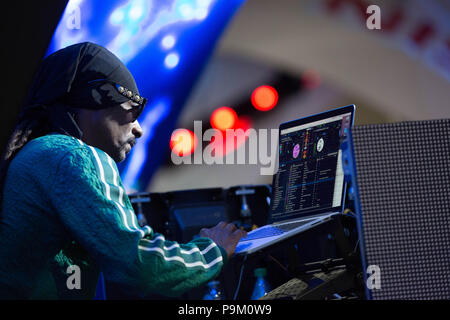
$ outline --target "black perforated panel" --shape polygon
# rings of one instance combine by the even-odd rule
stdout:
[[[366,258],[366,265],[378,265],[380,269],[381,289],[371,290],[373,299],[450,299],[450,120],[435,120],[354,127],[352,131],[359,192],[362,211],[362,224]]]

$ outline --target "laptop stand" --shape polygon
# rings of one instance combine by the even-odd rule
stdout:
[[[333,219],[332,226],[333,230],[332,234],[341,258],[331,258],[319,261],[301,264],[299,254],[292,246],[286,246],[289,272],[293,278],[272,291],[260,300],[316,300],[350,298],[364,298],[364,290],[362,270],[360,257],[358,249],[351,245],[349,240],[346,236],[342,222],[343,217],[339,216]],[[344,295],[349,291],[352,295]]]

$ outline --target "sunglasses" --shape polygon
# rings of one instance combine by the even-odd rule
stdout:
[[[105,83],[109,83],[113,85],[119,94],[120,94],[132,101],[138,104],[138,106],[133,106],[133,108],[137,108],[138,113],[139,115],[142,111],[148,100],[145,98],[134,92],[125,87],[110,80],[106,79],[95,79],[97,80],[92,80],[88,82],[89,84],[98,82]]]

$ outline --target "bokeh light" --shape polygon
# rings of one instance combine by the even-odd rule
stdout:
[[[187,129],[177,129],[173,131],[170,142],[170,147],[173,153],[181,157],[189,155],[194,152],[196,148],[198,143],[198,139],[195,134],[191,131]]]
[[[217,109],[212,113],[210,121],[213,128],[224,131],[225,130],[234,128],[235,125],[238,118],[236,113],[233,109],[229,107],[224,106]]]
[[[268,111],[275,107],[278,101],[278,93],[276,89],[272,87],[267,85],[263,85],[255,89],[252,94],[251,99],[252,104],[257,110],[264,111]]]

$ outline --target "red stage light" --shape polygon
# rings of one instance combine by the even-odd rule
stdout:
[[[173,131],[170,142],[170,147],[173,153],[177,154],[179,156],[185,156],[189,155],[194,152],[198,144],[198,140],[196,136],[192,131],[185,129],[177,129]]]
[[[248,139],[250,132],[247,132],[247,130],[252,128],[252,122],[250,118],[246,116],[242,116],[237,119],[235,126],[232,131],[228,133],[229,135],[227,136],[227,132],[218,132],[211,141],[211,147],[215,145],[215,150],[217,151],[219,156],[224,156],[231,152],[233,152],[241,147]]]
[[[236,113],[232,108],[226,107],[225,106],[217,109],[212,113],[210,120],[211,126],[216,129],[223,131],[234,128],[235,125],[238,118]]]
[[[278,100],[278,93],[276,89],[268,85],[264,85],[259,87],[254,90],[251,97],[251,101],[253,105],[257,110],[264,111],[268,111],[272,109],[277,104]]]
[[[248,116],[247,116],[244,115],[239,117],[236,123],[236,129],[242,129],[245,131],[253,127],[253,123],[252,119]]]

